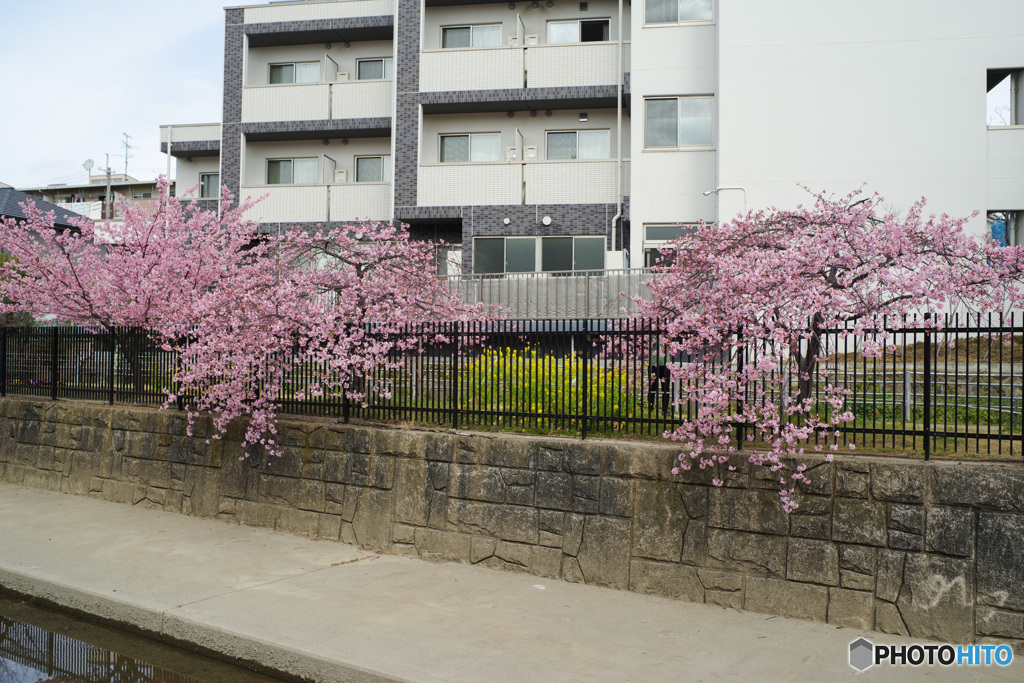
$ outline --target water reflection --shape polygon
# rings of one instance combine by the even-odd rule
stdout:
[[[76,620],[65,614],[28,605],[8,596],[0,595],[0,683],[224,683],[228,682],[271,683],[274,679],[100,625]]]

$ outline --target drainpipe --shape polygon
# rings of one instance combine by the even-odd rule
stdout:
[[[618,0],[617,81],[617,146],[616,169],[616,188],[617,210],[611,222],[611,248],[615,251],[617,234],[616,225],[622,215],[623,198],[622,193],[622,116],[623,82],[624,77],[623,68],[623,32],[624,26],[623,19],[624,13],[623,0]]]

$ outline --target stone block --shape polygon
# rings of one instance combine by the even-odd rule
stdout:
[[[541,471],[558,472],[562,472],[566,470],[563,466],[564,456],[562,443],[556,442],[541,442],[536,445],[533,461],[537,470]]]
[[[931,463],[929,469],[929,488],[932,502],[937,505],[966,506],[997,511],[1024,513],[1024,478],[1018,474],[1019,466],[1015,465]]]
[[[866,591],[870,592],[874,591],[876,583],[876,578],[872,575],[862,574],[848,570],[840,570],[840,586],[844,588],[861,591]]]
[[[883,633],[906,636],[910,635],[897,606],[890,603],[877,603],[875,607],[875,630],[879,631]]]
[[[868,463],[847,460],[836,464],[836,496],[867,499],[870,487],[870,477]]]
[[[538,513],[538,522],[540,531],[560,536],[564,529],[566,513],[557,511],[547,510],[540,510]]]
[[[429,480],[427,463],[419,460],[404,460],[396,472],[394,492],[395,500],[395,517],[396,521],[418,526],[426,526],[429,512],[431,497],[435,489]]]
[[[799,507],[789,515],[790,535],[799,537],[826,540],[831,540],[832,518],[832,502],[830,498],[803,494],[799,494],[798,501]]]
[[[832,528],[833,540],[841,542],[868,545],[885,546],[887,541],[886,512],[883,504],[860,499],[837,498],[834,503],[833,524]]]
[[[417,528],[415,534],[415,545],[420,555],[455,561],[466,562],[470,561],[472,537],[468,534],[424,528]]]
[[[651,594],[697,602],[704,602],[704,589],[694,567],[672,563],[666,563],[640,559],[633,559],[630,565],[629,589],[640,593]]]
[[[415,530],[417,527],[397,523],[393,525],[392,532],[392,543],[409,544],[415,544]]]
[[[840,568],[853,571],[864,574],[874,575],[875,565],[876,549],[872,547],[849,545],[839,545],[839,558]]]
[[[451,435],[443,434],[430,434],[425,437],[424,452],[424,458],[429,461],[436,461],[451,462],[454,460],[455,440]]]
[[[612,477],[602,477],[600,483],[599,506],[598,510],[600,514],[609,516],[630,517],[634,516],[634,503],[632,482],[630,480]]]
[[[532,442],[528,440],[496,439],[491,442],[489,447],[483,455],[483,463],[498,467],[525,470],[531,468],[531,458],[533,451]]]
[[[597,476],[601,474],[602,446],[595,443],[574,442],[564,449],[564,457],[565,469],[572,474]]]
[[[708,493],[709,487],[696,485],[678,484],[676,487],[683,502],[687,515],[692,519],[700,518],[706,516],[708,511]]]
[[[930,507],[927,514],[927,530],[926,547],[929,552],[936,552],[948,555],[969,557],[973,556],[975,527],[974,513],[970,509],[943,507]]]
[[[378,549],[387,549],[390,544],[390,534],[393,520],[391,516],[392,492],[376,489],[361,489],[355,497],[356,501],[355,512],[351,519],[352,529],[358,544]],[[350,497],[353,491],[347,491],[346,498]]]
[[[913,551],[920,551],[924,549],[924,538],[922,535],[906,533],[901,531],[889,530],[888,535],[888,544],[889,548]]]
[[[588,517],[584,523],[582,540],[576,558],[586,583],[616,588],[628,588],[629,577],[630,525],[628,520],[614,518]]]
[[[315,512],[291,508],[281,508],[278,512],[277,520],[274,527],[277,531],[305,536],[312,538],[317,537],[321,515]]]
[[[262,475],[259,479],[259,494],[262,501],[284,506],[297,506],[298,502],[301,481],[297,479],[267,475]]]
[[[537,472],[535,503],[537,507],[542,508],[567,511],[572,509],[572,479],[571,475],[561,473],[545,472]]]
[[[556,548],[535,547],[532,554],[530,569],[533,574],[553,579],[560,578],[562,559],[562,554],[560,550]]]
[[[924,554],[908,554],[904,565],[904,583],[897,602],[900,614],[911,636],[953,643],[969,642],[973,636],[972,620],[974,576],[974,567],[971,561]]]
[[[443,462],[429,462],[427,465],[427,471],[431,486],[436,490],[448,491],[450,481],[451,465]],[[420,463],[408,463],[411,465]]]
[[[566,581],[572,583],[587,583],[580,568],[577,558],[565,555],[562,557],[561,572],[561,578]]]
[[[448,506],[448,520],[452,527],[463,532],[489,536],[503,540],[532,544],[536,544],[538,540],[538,511],[532,507],[506,505],[451,499]]]
[[[705,519],[692,519],[687,522],[684,538],[681,562],[698,566],[704,566],[707,560],[708,530]]]
[[[741,573],[715,570],[703,568],[698,568],[697,573],[703,587],[707,590],[740,591],[744,588],[744,575]]]
[[[684,536],[687,526],[688,516],[682,499],[676,487],[670,482],[644,481],[635,481],[635,513],[633,519],[633,535],[632,556],[637,557],[678,562],[681,558]]]
[[[565,526],[563,536],[563,552],[568,555],[575,557],[578,553],[582,541],[583,529],[585,517],[582,515],[572,513],[565,516]]]
[[[524,544],[512,543],[505,541],[497,541],[493,555],[493,559],[499,561],[501,564],[500,568],[508,570],[525,572],[530,568],[534,546]]]
[[[1024,611],[1024,516],[980,513],[978,517],[977,556],[977,591],[979,604]]]
[[[494,556],[498,541],[494,538],[482,537],[477,536],[471,538],[470,555],[469,561],[475,564]]]
[[[320,539],[335,541],[339,540],[342,521],[340,516],[331,514],[319,514],[316,537]]]
[[[305,510],[320,512],[324,512],[325,508],[325,484],[321,481],[302,479],[300,482],[298,502],[298,507]]]
[[[833,625],[864,630],[872,630],[874,619],[874,602],[872,593],[836,588],[830,588],[827,621]]]
[[[710,501],[708,519],[709,526],[727,529],[784,535],[788,533],[789,521],[785,512],[782,508],[778,494],[770,491],[713,487],[709,492]]]
[[[582,475],[573,475],[573,511],[580,513],[594,514],[598,512],[598,505],[600,490],[600,478],[596,476]]]
[[[450,471],[449,495],[463,499],[499,503],[505,502],[505,490],[506,486],[500,469],[488,466],[467,465],[453,464]]]
[[[978,635],[1008,638],[1024,638],[1024,614],[1004,611],[983,607],[978,607],[976,613],[976,631]]]
[[[793,538],[789,538],[787,571],[786,576],[787,580],[815,583],[833,586],[839,586],[838,550],[835,544],[827,541]]]
[[[905,552],[890,550],[882,550],[878,552],[875,596],[879,598],[891,602],[895,602],[899,596],[903,585],[903,575],[906,556]]]
[[[767,578],[749,576],[746,580],[746,591],[744,608],[751,611],[776,615],[826,622],[829,602],[829,591],[826,587]]]
[[[920,504],[924,499],[926,479],[926,467],[922,464],[910,462],[888,463],[877,461],[871,464],[871,491],[874,500],[902,503],[913,503]]]
[[[888,529],[918,535],[923,535],[924,531],[924,508],[921,506],[894,504],[888,504]]]
[[[781,537],[718,529],[709,529],[708,546],[708,567],[748,572],[755,575],[784,576],[786,567],[787,538]]]

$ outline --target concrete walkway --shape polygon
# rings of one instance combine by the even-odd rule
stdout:
[[[349,546],[77,497],[0,484],[0,587],[269,668],[318,681],[691,681],[838,680],[858,676],[847,664],[848,644],[863,633],[819,624],[549,580],[469,566],[372,553]],[[874,667],[860,675],[866,680],[1021,680],[1024,676],[1024,655],[1010,667]],[[906,639],[868,633],[875,643],[911,643]]]

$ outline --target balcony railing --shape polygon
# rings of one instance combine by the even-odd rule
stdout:
[[[331,221],[380,220],[388,220],[393,216],[392,203],[392,183],[353,183],[354,184],[331,185],[329,192],[329,215]]]
[[[257,23],[318,20],[375,16],[390,16],[394,14],[395,6],[394,0],[347,0],[326,2],[325,1],[276,3],[244,8],[244,23]]]
[[[188,142],[219,141],[221,137],[221,126],[218,122],[208,124],[166,125],[160,126],[160,142],[165,143]]]
[[[389,220],[393,214],[391,202],[392,183],[352,183],[335,185],[267,185],[242,187],[241,194],[245,197],[259,198],[265,196],[260,202],[246,213],[246,218],[263,223],[311,223],[335,221],[374,220]]]
[[[613,318],[626,317],[635,306],[631,298],[635,296],[647,298],[649,294],[643,283],[652,277],[650,269],[622,269],[575,272],[471,275],[454,276],[447,279],[448,286],[461,294],[464,300],[471,303],[481,302],[500,305],[510,319],[546,319]]]
[[[593,43],[431,50],[423,52],[420,57],[420,90],[426,91],[477,90],[606,85],[616,85],[618,78],[616,53],[619,44],[612,42]],[[630,65],[630,46],[627,40],[623,45],[623,71],[628,73]]]
[[[575,203],[580,204],[616,203],[618,199],[615,177],[617,162],[613,160],[586,160],[500,163],[452,163],[420,165],[418,177],[418,203],[423,206],[454,206]],[[622,160],[623,185],[622,190],[623,197],[629,195],[629,161]]]
[[[392,116],[394,85],[392,80],[375,81],[353,81],[349,82],[248,86],[243,89],[242,110],[242,122],[298,121],[358,118],[388,117]]]

